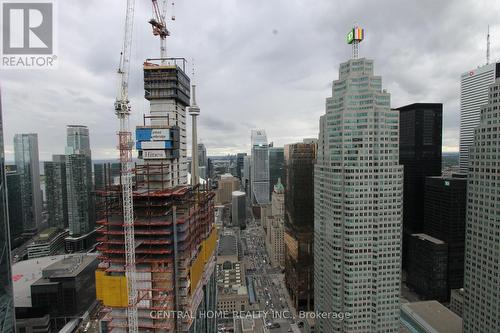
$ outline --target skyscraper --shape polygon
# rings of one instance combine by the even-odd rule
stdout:
[[[1,94],[0,90],[0,333],[11,333],[15,332],[14,324],[15,320],[12,283],[9,230],[9,226],[7,202],[5,171],[5,159],[4,152],[3,129],[2,113]]]
[[[119,183],[119,179],[121,172],[121,163],[94,163],[94,186],[95,190],[103,190],[107,187],[111,186],[111,185]]]
[[[246,193],[239,191],[232,191],[231,212],[231,223],[233,227],[240,227],[240,229],[246,229]]]
[[[442,144],[442,104],[436,103],[416,103],[398,108],[400,121],[399,144],[399,163],[404,166],[403,225],[403,267],[406,267],[407,254],[410,237],[415,233],[422,233],[424,229],[423,223],[424,219],[424,198],[425,176],[441,176]]]
[[[65,155],[53,155],[52,160],[44,162],[44,173],[46,181],[46,187],[45,185],[47,201],[48,221],[49,227],[54,227],[60,229],[64,229],[68,227],[68,202],[66,178],[66,160]]]
[[[296,309],[310,311],[314,310],[314,259],[313,255],[314,227],[314,165],[316,157],[317,142],[310,143],[297,143],[285,145],[284,150],[284,157],[285,165],[284,170],[286,187],[285,188],[285,213],[284,217],[285,235],[285,283]]]
[[[496,78],[500,77],[500,63],[491,63],[466,72],[461,75],[460,96],[460,158],[459,156],[460,171],[466,173],[468,169],[468,152],[469,146],[473,144],[474,136],[474,130],[479,123],[480,119],[480,111],[482,106],[488,102],[488,97],[489,85],[495,82]]]
[[[243,160],[242,181],[242,186],[249,197],[251,197],[251,168],[252,160],[251,156],[244,156]]]
[[[317,161],[314,171],[314,192],[315,202],[314,245],[315,311],[350,313],[349,317],[342,320],[320,318],[316,323],[316,332],[325,332],[387,333],[399,331],[400,260],[401,244],[403,169],[398,163],[399,155],[398,111],[390,109],[390,95],[382,87],[382,78],[374,74],[373,61],[365,58],[353,59],[341,64],[339,79],[333,82],[332,96],[326,99],[326,114],[321,117]]]
[[[20,245],[24,242],[23,233],[23,213],[22,204],[21,181],[21,177],[17,170],[15,165],[6,165],[6,182],[7,188],[9,224],[11,249]]]
[[[42,215],[42,194],[40,184],[39,159],[38,150],[38,138],[37,134],[31,133],[29,134],[16,134],[14,137],[14,144],[15,162],[17,171],[21,176],[21,185],[23,220],[23,230],[25,234],[32,235],[36,233],[41,223]]]
[[[500,181],[497,175],[500,174],[500,160],[498,154],[500,149],[498,120],[500,116],[500,79],[497,79],[489,88],[488,103],[481,108],[481,115],[479,125],[475,130],[473,144],[470,148],[467,195],[467,211],[465,249],[465,264],[464,287],[465,292],[463,317],[464,323],[464,333],[489,332],[500,332],[500,268],[499,264],[500,252],[500,212],[497,207],[500,200]]]
[[[86,126],[76,125],[69,125],[67,128],[67,141],[65,162],[66,166],[66,176],[68,215],[69,236],[65,240],[66,251],[71,252],[75,252],[85,250],[94,244],[96,211],[95,213],[95,200],[93,192],[92,162],[89,135],[89,131]]]
[[[236,174],[238,178],[242,179],[242,174],[244,170],[244,159],[247,154],[245,153],[237,153],[236,162]]]
[[[198,165],[201,167],[206,167],[207,165],[207,151],[205,145],[202,143],[198,143]]]
[[[285,189],[281,181],[281,178],[278,178],[277,182],[273,187],[271,202],[271,215],[269,218],[269,222],[267,226],[266,237],[266,245],[267,251],[270,261],[272,267],[280,267],[282,270],[284,266],[284,255],[285,251],[284,242],[284,233],[285,193]]]
[[[272,195],[274,186],[277,182],[280,178],[286,187],[286,181],[283,174],[284,160],[284,147],[273,147],[275,146],[269,148],[269,168],[270,196]]]
[[[448,291],[447,296],[447,300],[450,296],[451,289],[458,289],[463,288],[465,239],[465,229],[467,198],[467,179],[465,175],[461,174],[456,174],[449,177],[427,177],[425,187],[425,203],[424,230],[426,234],[443,241],[448,245],[447,284]]]
[[[214,193],[206,191],[201,187],[187,186],[186,133],[186,109],[190,101],[190,79],[185,73],[186,61],[182,58],[169,58],[160,60],[149,60],[144,63],[144,79],[145,97],[150,103],[150,111],[142,125],[136,127],[136,147],[139,159],[135,166],[135,180],[133,190],[134,229],[137,279],[136,284],[140,297],[137,304],[139,332],[154,331],[182,333],[187,332],[216,333],[215,318],[205,315],[216,309],[216,295],[215,250],[217,243],[217,233],[214,223]],[[109,329],[125,332],[129,326],[127,319],[127,296],[126,254],[124,247],[123,206],[120,186],[98,193],[106,202],[103,217],[97,222],[102,226],[98,231],[101,235],[98,249],[101,253],[100,269],[96,273],[96,294],[106,307],[106,316]],[[158,313],[172,313],[193,315],[187,321],[175,316],[151,315]]]
[[[252,201],[256,205],[270,203],[269,192],[269,148],[266,133],[263,129],[251,130],[251,146],[252,152],[251,179]]]
[[[74,125],[68,125],[67,130],[66,165],[66,174],[68,213],[69,236],[78,237],[86,234],[94,230],[95,218],[95,208],[93,194],[92,169],[91,154],[88,128],[86,126]]]

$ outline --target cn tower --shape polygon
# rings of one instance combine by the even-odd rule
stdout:
[[[199,171],[198,167],[199,163],[198,158],[197,130],[197,117],[200,113],[200,109],[196,103],[196,86],[194,83],[192,86],[192,99],[191,106],[187,109],[192,118],[192,149],[191,172],[191,185],[194,186],[199,183]]]

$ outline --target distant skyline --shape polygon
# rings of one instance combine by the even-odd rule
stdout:
[[[443,152],[458,151],[459,133],[459,100],[460,74],[486,63],[486,28],[490,24],[492,61],[500,59],[500,3],[485,0],[421,1],[384,0],[375,2],[353,1],[342,3],[327,0],[301,1],[184,0],[175,3],[175,21],[167,21],[172,35],[167,40],[167,56],[184,57],[195,62],[198,103],[202,110],[198,125],[198,139],[206,145],[208,156],[250,151],[250,130],[264,127],[270,141],[279,146],[300,141],[306,137],[317,137],[319,116],[324,112],[325,98],[331,94],[331,82],[337,78],[339,64],[351,57],[351,47],[345,43],[345,34],[356,23],[365,28],[366,38],[360,46],[360,57],[374,58],[377,75],[383,76],[383,85],[390,93],[393,108],[416,102],[443,102]],[[13,137],[15,133],[38,133],[40,161],[50,160],[52,154],[64,154],[66,124],[76,124],[89,126],[92,152],[95,160],[118,158],[116,133],[118,126],[113,106],[118,83],[116,72],[122,43],[125,6],[123,1],[108,0],[105,8],[99,0],[69,0],[58,2],[59,70],[3,70],[1,79],[3,98],[5,152],[7,161],[13,161]],[[142,123],[142,115],[147,112],[148,102],[143,98],[142,77],[142,61],[159,56],[159,40],[152,35],[148,21],[152,14],[150,1],[139,1],[136,5],[134,43],[132,51],[131,74],[132,127]],[[191,76],[191,64],[185,71]]]

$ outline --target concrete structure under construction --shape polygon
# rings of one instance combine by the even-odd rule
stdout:
[[[136,147],[139,159],[134,170],[133,200],[135,241],[136,283],[138,294],[137,306],[139,332],[209,332],[215,332],[215,318],[208,318],[203,314],[216,308],[215,250],[217,242],[217,233],[214,223],[214,193],[202,191],[198,185],[187,186],[186,143],[186,108],[189,104],[189,79],[185,72],[185,59],[163,59],[159,64],[149,60],[144,63],[144,76],[145,98],[150,101],[150,113],[144,117],[144,124],[136,128]],[[99,268],[96,272],[96,295],[105,308],[103,321],[107,322],[107,329],[119,332],[128,332],[127,313],[128,299],[125,263],[122,193],[120,185],[111,185],[97,192],[100,202],[105,201],[104,209],[97,223],[101,226],[98,249],[101,254]],[[151,313],[174,313],[190,313],[190,316],[156,316]]]

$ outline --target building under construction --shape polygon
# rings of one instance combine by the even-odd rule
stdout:
[[[136,128],[136,147],[139,159],[134,168],[133,197],[136,281],[137,297],[136,303],[139,332],[215,332],[215,319],[205,315],[216,308],[215,257],[217,234],[214,224],[214,194],[196,185],[187,185],[186,152],[186,109],[190,100],[190,79],[185,73],[185,59],[162,59],[158,61],[148,60],[144,65],[145,98],[150,101],[150,114],[144,117],[144,123]],[[109,182],[98,192],[100,206],[98,211],[100,264],[96,276],[96,296],[104,304],[102,327],[106,331],[126,332],[130,330],[126,311],[130,307],[127,288],[122,185]]]

